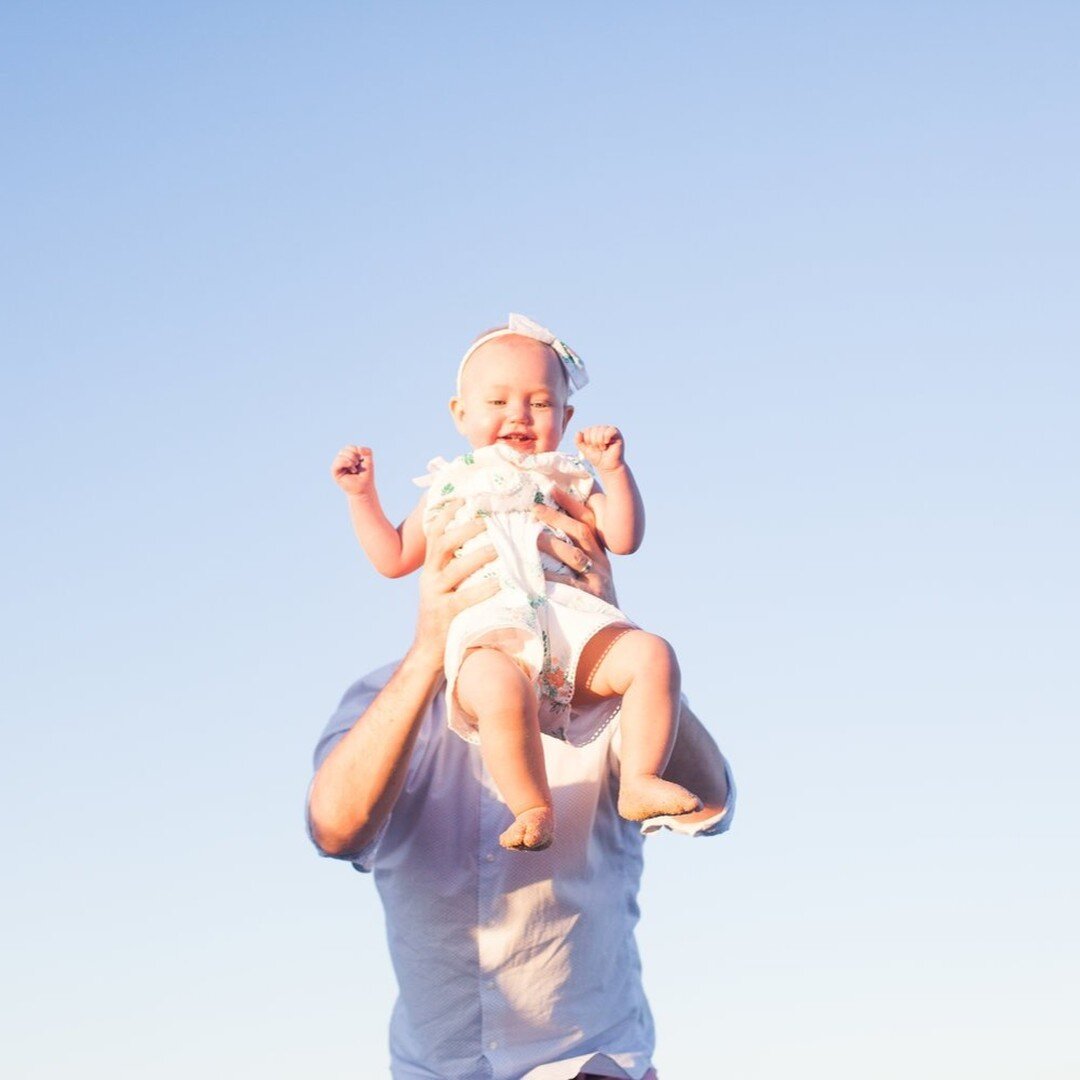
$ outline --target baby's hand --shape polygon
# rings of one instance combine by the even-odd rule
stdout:
[[[612,471],[623,465],[624,441],[618,428],[608,425],[590,426],[576,434],[575,440],[577,447],[586,460],[599,471]]]
[[[350,496],[365,496],[374,492],[374,468],[371,448],[351,445],[343,448],[336,456],[333,462],[331,472],[336,483]]]

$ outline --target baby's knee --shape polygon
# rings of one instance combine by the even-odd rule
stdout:
[[[456,692],[459,702],[469,712],[475,716],[478,707],[492,701],[508,702],[524,700],[532,691],[525,673],[513,658],[498,649],[487,647],[478,647],[470,650],[463,659],[458,671]]]
[[[638,630],[625,636],[631,639],[628,643],[633,651],[633,663],[640,670],[658,674],[663,674],[675,678],[679,678],[680,672],[677,656],[674,649],[667,640],[659,636],[645,631]]]

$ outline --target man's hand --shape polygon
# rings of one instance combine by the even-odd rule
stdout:
[[[552,493],[561,510],[538,504],[532,509],[538,520],[564,533],[570,538],[569,542],[561,540],[549,532],[542,532],[538,540],[538,549],[563,563],[576,574],[575,585],[613,605],[617,603],[613,584],[609,559],[598,538],[595,529],[595,517],[586,504],[577,501],[556,487]],[[565,578],[554,575],[545,575],[551,580],[569,583]]]
[[[362,497],[370,495],[374,490],[374,467],[372,450],[368,447],[349,445],[340,450],[332,464],[331,471],[334,481],[350,496]]]
[[[461,610],[495,594],[500,587],[494,579],[458,592],[458,586],[481,567],[496,558],[495,547],[488,545],[459,556],[458,551],[462,544],[485,531],[484,521],[477,519],[453,528],[448,527],[456,512],[463,504],[461,500],[453,500],[444,506],[435,520],[427,538],[426,554],[420,577],[420,606],[412,654],[437,668],[441,668],[448,629],[453,619]]]
[[[600,472],[608,472],[616,470],[624,463],[624,440],[618,428],[610,425],[589,426],[576,434],[575,442],[583,457]]]

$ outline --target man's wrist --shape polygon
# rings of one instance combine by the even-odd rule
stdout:
[[[431,679],[433,685],[441,677],[444,665],[444,658],[445,646],[436,644],[426,635],[421,632],[417,635],[404,658],[401,667],[412,669],[419,675],[425,676]]]

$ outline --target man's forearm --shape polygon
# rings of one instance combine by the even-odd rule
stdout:
[[[355,853],[376,837],[390,813],[404,785],[412,751],[430,701],[441,685],[441,665],[430,649],[414,646],[376,699],[328,755],[315,776],[309,800],[309,814],[314,842],[327,854],[340,857]]]
[[[311,787],[308,810],[312,836],[321,851],[342,858],[358,852],[378,836],[404,786],[415,741],[433,697],[442,685],[443,657],[448,629],[453,618],[465,607],[492,596],[500,586],[493,580],[458,592],[458,587],[496,555],[490,544],[455,558],[464,542],[486,530],[483,520],[475,519],[462,526],[449,526],[462,501],[450,500],[434,520],[420,579],[420,605],[414,643],[385,687],[320,765]]]
[[[700,720],[684,705],[681,712],[676,740],[669,762],[664,772],[664,778],[678,783],[695,793],[704,803],[700,811],[680,817],[680,821],[690,824],[714,817],[727,808],[729,795],[726,762],[715,742]]]

